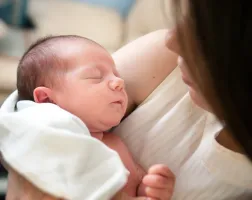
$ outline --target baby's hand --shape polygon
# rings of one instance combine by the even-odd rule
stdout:
[[[175,177],[173,173],[171,172],[167,166],[160,164],[152,166],[149,170],[147,174],[143,177],[142,183],[146,186],[145,191],[146,195],[151,199],[160,200],[168,200],[172,198],[175,182]]]

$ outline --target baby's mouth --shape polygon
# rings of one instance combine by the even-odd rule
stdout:
[[[119,104],[123,104],[123,101],[121,100],[119,100],[112,103]]]

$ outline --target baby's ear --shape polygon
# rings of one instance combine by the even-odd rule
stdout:
[[[34,101],[37,103],[54,103],[53,99],[52,98],[52,90],[46,87],[37,87],[33,92]]]

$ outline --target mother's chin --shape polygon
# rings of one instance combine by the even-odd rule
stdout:
[[[198,106],[207,111],[210,111],[209,107],[203,96],[196,85],[192,80],[188,74],[184,64],[180,64],[181,76],[181,77],[183,81],[188,87],[190,96],[193,102]]]
[[[192,100],[196,105],[209,112],[211,112],[211,110],[209,106],[204,98],[200,92],[195,89],[193,88],[195,87],[188,86],[189,90],[189,93]]]

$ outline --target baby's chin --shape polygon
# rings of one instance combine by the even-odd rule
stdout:
[[[119,119],[121,120],[111,121],[110,123],[106,123],[105,126],[106,128],[102,131],[106,132],[104,131],[108,132],[106,131],[110,130],[115,127],[119,125],[121,121],[122,118]]]
[[[95,124],[95,126],[92,126],[89,128],[90,132],[108,132],[114,127],[118,126],[120,124],[122,117],[118,118],[110,119],[102,119]]]

